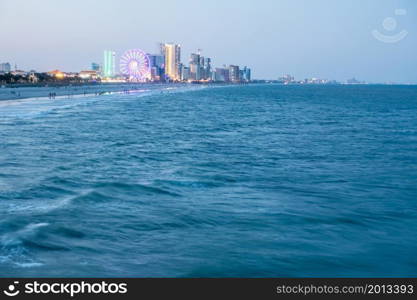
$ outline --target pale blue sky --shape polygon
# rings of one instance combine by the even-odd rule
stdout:
[[[251,66],[255,78],[276,78],[285,73],[294,74],[297,78],[316,77],[343,80],[353,77],[373,82],[395,81],[400,82],[417,82],[417,1],[413,0],[215,0],[163,0],[142,1],[134,0],[74,0],[68,1],[46,0],[0,0],[0,60],[18,64],[18,68],[45,71],[57,68],[67,71],[76,71],[89,68],[92,61],[101,62],[103,49],[113,49],[119,53],[130,48],[141,48],[148,52],[157,52],[157,42],[163,41],[180,43],[183,48],[183,61],[188,62],[189,53],[198,48],[203,49],[203,55],[212,57],[213,65],[234,64]],[[395,44],[383,43],[375,39],[371,32],[377,28],[381,33],[393,35],[404,30],[408,30],[408,37]],[[390,32],[384,29],[382,22],[387,17],[395,17],[398,23],[397,29]],[[407,10],[406,16],[397,16],[393,13],[399,7]]]

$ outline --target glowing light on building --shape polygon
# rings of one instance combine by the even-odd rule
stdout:
[[[54,75],[56,76],[55,77],[59,79],[62,79],[66,76],[62,73],[58,73]]]
[[[97,79],[98,77],[97,71],[85,70],[87,71],[83,71],[79,72],[79,77],[83,79]]]
[[[47,73],[51,76],[53,76],[58,79],[62,79],[66,77],[66,74],[58,70],[54,70]]]
[[[106,77],[112,77],[116,75],[115,60],[115,52],[113,51],[105,50],[104,53],[103,73],[103,76]]]
[[[125,52],[122,56],[120,60],[120,70],[122,74],[129,76],[129,79],[135,81],[145,81],[150,79],[151,74],[150,61],[148,55],[143,51],[139,49],[133,49]]]
[[[163,49],[165,57],[165,74],[172,80],[176,81],[180,80],[180,76],[181,76],[179,67],[181,62],[181,53],[180,49],[181,49],[180,45],[174,44],[163,44]]]

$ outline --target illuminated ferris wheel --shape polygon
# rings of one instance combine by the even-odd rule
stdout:
[[[129,80],[140,81],[144,81],[150,78],[150,61],[148,55],[144,51],[137,49],[127,50],[121,57],[120,62],[120,70],[122,74],[129,76]]]

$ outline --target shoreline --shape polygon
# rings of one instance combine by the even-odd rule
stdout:
[[[294,84],[288,85],[277,83],[252,82],[250,83],[192,83],[114,83],[92,84],[83,84],[75,85],[71,84],[54,86],[46,85],[39,85],[4,87],[0,87],[0,103],[4,102],[26,100],[53,100],[77,98],[126,93],[126,94],[156,90],[171,89],[181,87],[196,87],[200,86],[215,87],[226,87],[254,85],[279,85],[285,87],[309,87],[313,86],[318,87],[341,86],[414,86],[401,84],[365,84],[349,85],[345,84],[335,85],[314,85]]]
[[[170,89],[179,87],[218,86],[237,86],[240,84],[228,84],[214,83],[206,84],[184,83],[107,83],[103,84],[71,85],[50,86],[46,85],[4,87],[0,88],[0,102],[11,101],[26,100],[30,99],[37,100],[47,100],[68,99],[76,97],[88,97],[106,95],[118,93],[133,93],[146,90]]]
[[[167,85],[159,84],[161,85],[151,84],[153,85],[145,84],[140,85],[124,84],[107,84],[103,85],[89,85],[75,86],[71,85],[59,86],[39,86],[4,88],[0,88],[0,102],[16,101],[23,100],[53,100],[85,97],[89,97],[113,94],[118,93],[120,94],[125,93],[143,92],[149,90],[168,87]]]
[[[119,94],[133,94],[141,92],[152,91],[150,90],[128,90],[126,91],[111,91],[99,93],[74,94],[57,96],[51,97],[28,97],[12,99],[4,99],[0,100],[0,105],[4,102],[6,103],[11,101],[20,102],[18,101],[35,100],[52,100],[50,101],[66,99],[82,98],[86,98],[96,96],[106,95]]]

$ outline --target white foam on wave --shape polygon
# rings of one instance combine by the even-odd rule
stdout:
[[[26,200],[19,202],[19,199],[15,199],[12,204],[2,203],[7,205],[7,207],[2,206],[4,211],[8,214],[32,215],[39,213],[47,213],[59,209],[63,208],[71,204],[73,200],[86,195],[90,193],[93,190],[89,189],[78,193],[74,195],[66,196],[57,199],[45,200],[34,200],[30,201]]]
[[[22,268],[30,268],[43,266],[45,264],[38,262],[14,262],[15,265]]]
[[[145,87],[141,89],[128,89],[117,91],[109,91],[101,95],[89,94],[80,94],[68,96],[57,96],[53,101],[47,97],[36,97],[14,100],[4,100],[0,101],[0,122],[6,122],[12,119],[29,118],[35,117],[42,113],[61,112],[70,108],[74,108],[80,106],[92,104],[106,100],[112,99],[121,95],[128,99],[147,96],[162,93],[174,93],[191,91],[206,88],[206,86],[165,86],[152,87]]]
[[[17,231],[4,234],[0,239],[2,246],[5,247],[15,246],[21,244],[21,239],[24,238],[28,238],[33,236],[37,233],[39,229],[44,227],[49,226],[49,223],[30,223],[23,228]]]
[[[194,87],[183,86],[179,87],[171,87],[164,86],[154,88],[130,89],[106,92],[102,95],[90,94],[80,94],[68,96],[57,96],[53,101],[47,97],[36,97],[14,100],[4,100],[0,101],[0,122],[2,122],[17,118],[31,118],[43,113],[58,112],[79,106],[95,103],[114,98],[115,96],[120,97],[120,95],[126,96],[131,99],[130,97],[145,96],[163,92],[164,93],[178,92],[197,89]]]
[[[36,261],[30,257],[26,248],[22,244],[22,239],[27,239],[35,236],[41,228],[49,226],[49,223],[31,223],[20,229],[13,232],[9,232],[0,237],[0,255],[0,264],[12,264],[18,267],[25,268],[38,267],[44,265],[40,262]]]
[[[18,268],[29,268],[40,267],[44,265],[42,262],[36,261],[28,255],[26,249],[22,247],[15,248],[15,251],[11,251],[11,252],[5,255],[0,255],[0,268],[1,270],[1,265],[12,265]],[[0,249],[0,251],[3,250],[4,252],[4,249]]]

